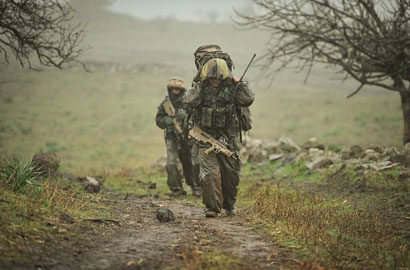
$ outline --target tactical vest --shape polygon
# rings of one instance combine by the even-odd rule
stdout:
[[[200,105],[194,109],[194,123],[210,133],[214,136],[223,136],[230,141],[234,140],[235,136],[237,121],[236,109],[233,103],[233,87],[229,85],[228,86],[222,85],[217,93],[214,93],[210,87],[205,87],[202,91],[202,97]]]

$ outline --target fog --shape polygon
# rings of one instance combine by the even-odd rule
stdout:
[[[111,10],[122,13],[129,14],[142,19],[173,18],[182,21],[204,22],[213,21],[228,22],[233,14],[233,7],[238,10],[242,10],[250,6],[250,1],[242,0],[223,0],[225,1],[215,0],[202,1],[196,0],[175,0],[171,1],[167,0],[117,0],[112,5]]]

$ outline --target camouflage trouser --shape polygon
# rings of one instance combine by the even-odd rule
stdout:
[[[191,186],[193,185],[192,174],[192,165],[190,149],[188,145],[178,143],[176,139],[166,139],[167,153],[167,163],[166,168],[168,176],[167,179],[167,183],[171,191],[175,192],[183,190],[182,176],[178,168],[178,159],[182,162],[183,173],[186,183]]]
[[[193,184],[192,188],[195,189],[200,190],[201,188],[201,184],[199,176],[200,170],[200,166],[199,149],[198,144],[194,142],[191,147],[191,158],[193,167],[192,168],[192,174]]]
[[[203,202],[208,210],[211,210],[220,213],[222,208],[228,210],[233,210],[237,195],[240,178],[240,172],[241,164],[240,160],[229,158],[222,154],[216,154],[215,152],[205,153],[206,148],[199,148],[200,160],[200,178],[202,183],[203,193]]]

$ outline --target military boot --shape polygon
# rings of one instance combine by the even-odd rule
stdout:
[[[218,216],[218,213],[216,211],[208,210],[205,212],[205,216],[209,218],[214,218]]]

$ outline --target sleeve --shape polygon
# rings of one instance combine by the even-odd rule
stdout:
[[[187,106],[189,108],[197,107],[201,102],[202,98],[201,91],[201,86],[198,82],[198,84],[195,84],[193,88],[187,91],[184,95],[182,100]]]
[[[247,84],[247,83],[240,82],[237,89],[234,100],[234,104],[241,107],[248,107],[253,103],[254,99],[254,94],[249,88]]]
[[[163,106],[163,102],[164,103],[163,101],[158,108],[158,111],[155,118],[157,126],[162,129],[165,129],[167,125],[166,124],[164,120],[164,117],[167,116],[167,115]]]

